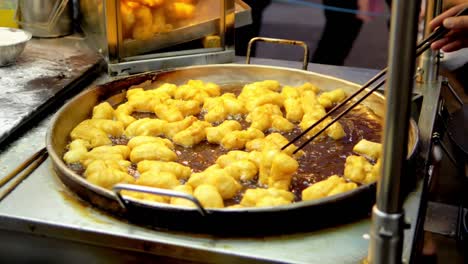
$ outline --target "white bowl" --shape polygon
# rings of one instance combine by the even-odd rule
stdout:
[[[0,67],[9,65],[15,63],[17,58],[23,51],[27,42],[31,39],[32,35],[28,32],[23,30],[14,28],[0,27]]]

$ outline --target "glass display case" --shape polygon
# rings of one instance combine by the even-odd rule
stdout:
[[[80,24],[90,44],[106,57],[108,64],[109,72],[113,75],[129,74],[151,70],[209,63],[223,63],[232,61],[234,57],[234,31],[237,13],[242,20],[236,25],[241,26],[251,23],[250,9],[244,2],[231,0],[80,0]],[[249,15],[245,16],[246,11]]]

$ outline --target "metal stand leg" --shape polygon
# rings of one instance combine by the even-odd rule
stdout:
[[[384,131],[382,173],[377,186],[377,203],[373,210],[369,256],[370,263],[402,263],[403,234],[404,224],[404,213],[402,206],[404,198],[401,194],[401,181],[407,175],[405,170],[410,110],[410,103],[414,82],[413,77],[415,70],[415,64],[417,23],[420,6],[420,1],[409,1],[398,0],[393,1],[392,10],[389,61],[386,95],[387,100]]]
[[[378,209],[375,205],[372,212],[372,222],[370,234],[373,239],[374,248],[370,252],[369,258],[372,263],[401,263],[402,249],[402,245],[404,229],[406,225],[404,221],[404,213],[390,214],[384,212]]]

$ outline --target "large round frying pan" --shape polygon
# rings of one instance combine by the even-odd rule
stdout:
[[[313,201],[303,201],[284,206],[257,208],[231,209],[206,209],[180,207],[141,201],[121,196],[118,191],[111,191],[89,183],[85,179],[68,168],[62,159],[66,146],[69,141],[69,133],[78,123],[89,117],[94,106],[104,100],[110,100],[112,104],[124,100],[124,92],[128,87],[150,80],[155,82],[181,84],[190,79],[198,79],[228,86],[237,85],[268,79],[278,80],[282,85],[297,86],[306,82],[314,83],[324,91],[343,88],[348,95],[359,89],[358,85],[347,81],[307,71],[267,66],[229,64],[188,67],[162,72],[145,73],[121,79],[86,90],[62,107],[53,120],[47,135],[47,148],[55,169],[62,182],[81,197],[97,207],[111,212],[136,223],[158,228],[183,231],[232,235],[253,235],[305,231],[350,221],[367,215],[375,201],[375,183],[360,186],[352,191]],[[384,98],[381,94],[375,93],[361,103],[382,118],[384,114]],[[418,128],[412,121],[409,133],[408,158],[414,154],[418,140]]]

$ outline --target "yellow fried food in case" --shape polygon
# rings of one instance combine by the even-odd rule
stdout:
[[[112,106],[107,102],[103,102],[94,107],[93,110],[92,119],[107,119],[112,120],[114,115],[114,110]]]
[[[344,177],[354,182],[364,184],[371,183],[376,181],[379,174],[380,164],[376,165],[373,165],[363,157],[351,155],[346,158],[344,173]]]
[[[164,5],[165,0],[140,0],[141,3],[148,6],[153,8],[161,6],[163,3]]]
[[[167,7],[167,15],[173,20],[188,19],[193,18],[193,17],[195,13],[195,6],[189,3],[179,2],[172,2],[174,3],[170,3]]]
[[[126,172],[121,169],[109,166],[104,160],[93,160],[89,165],[85,171],[84,174],[87,180],[91,183],[109,189],[115,185],[119,183],[134,183],[135,179]]]
[[[147,118],[137,120],[126,127],[124,135],[130,138],[137,136],[157,136],[162,135],[164,134],[165,126],[166,126],[168,122],[164,120]]]
[[[205,129],[207,141],[211,143],[213,143],[220,144],[222,140],[226,134],[231,132],[234,131],[242,130],[242,127],[240,123],[236,121],[232,120],[227,120],[218,126],[214,127],[208,127]]]
[[[205,121],[195,121],[191,126],[186,129],[181,131],[174,135],[172,139],[174,143],[187,147],[193,146],[193,145],[197,144],[205,139],[206,139],[206,134],[205,130],[206,128],[211,126],[211,124]]]
[[[174,122],[173,122],[166,124],[163,128],[163,132],[165,136],[172,139],[176,134],[186,129],[191,126],[194,122],[198,120],[195,116],[189,116],[180,121]]]
[[[221,196],[225,199],[229,199],[235,196],[241,188],[241,185],[232,177],[228,175],[223,169],[219,168],[213,169],[208,169],[200,173],[193,173],[187,182],[187,184],[195,188],[200,185],[207,184],[216,187]]]
[[[319,95],[318,100],[321,105],[325,108],[330,108],[335,104],[340,102],[346,98],[346,94],[345,94],[344,90],[340,89],[336,89],[329,92],[325,92]]]
[[[165,13],[163,8],[154,8],[156,9],[152,9],[152,13],[153,21],[152,28],[153,34],[155,34],[167,32],[171,31],[173,27],[172,25],[167,23]]]
[[[155,142],[151,143],[145,143],[141,145],[135,146],[131,151],[130,156],[130,160],[135,163],[137,163],[143,160],[154,160],[169,161],[173,161],[177,159],[177,155],[171,148],[167,147],[167,145]]]
[[[127,126],[137,120],[136,119],[136,118],[130,115],[133,113],[133,107],[132,107],[127,103],[126,103],[119,105],[114,111],[114,115],[115,119],[123,123],[125,128]]]
[[[224,136],[221,142],[221,145],[226,149],[243,149],[246,143],[251,140],[258,138],[263,138],[264,136],[263,132],[257,129],[253,128],[248,128],[247,130],[237,131],[233,131],[229,133]]]
[[[246,207],[257,207],[276,206],[289,204],[294,200],[294,196],[291,192],[283,190],[272,188],[265,189],[259,188],[254,189],[250,189],[246,190],[240,203],[241,206]]]
[[[142,173],[138,178],[135,183],[139,185],[165,189],[172,189],[177,186],[181,184],[180,183],[176,176],[172,173],[168,172],[164,172],[149,170],[149,171]]]
[[[381,156],[382,149],[382,145],[379,143],[372,142],[364,139],[362,139],[353,147],[353,151],[358,154],[368,157],[373,160],[378,160]]]
[[[138,162],[137,167],[138,170],[141,174],[150,170],[152,171],[165,172],[170,172],[174,174],[177,178],[178,179],[187,179],[190,177],[191,173],[191,168],[183,165],[176,162],[169,162],[149,160],[145,160]]]
[[[65,162],[69,164],[72,163],[80,162],[84,157],[90,147],[90,143],[88,141],[80,139],[76,139],[71,142],[68,146],[68,151],[64,154],[64,158]]]
[[[204,208],[223,208],[224,206],[223,198],[221,196],[216,187],[212,186],[213,185],[202,184],[195,188],[194,193],[193,192],[194,197],[198,199]]]
[[[133,8],[129,5],[127,1],[120,1],[120,13],[122,21],[123,33],[125,39],[131,37],[132,33],[132,29],[136,19],[133,13]]]
[[[183,198],[171,197],[170,200],[170,204],[180,206],[191,207],[195,207],[195,204],[191,201]],[[173,190],[176,191],[188,194],[193,195],[193,190],[191,186],[189,185],[179,185],[175,187],[174,186]]]
[[[134,39],[141,40],[147,40],[152,38],[153,36],[152,26],[153,20],[151,9],[143,5],[135,9],[134,13],[135,17],[135,22],[133,27],[132,36]]]
[[[337,175],[333,175],[327,179],[316,183],[308,187],[302,191],[302,200],[306,201],[307,200],[313,200],[322,198],[330,196],[349,191],[358,187],[355,183],[348,183],[342,178]]]

